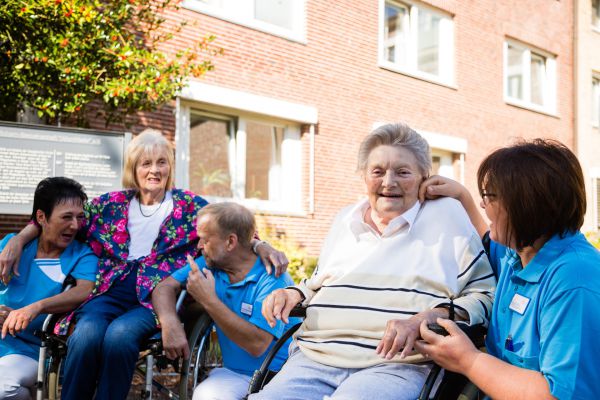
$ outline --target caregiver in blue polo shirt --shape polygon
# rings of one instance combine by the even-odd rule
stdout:
[[[442,195],[455,197],[462,202],[478,231],[485,238],[489,229],[491,263],[500,275],[486,342],[488,354],[478,351],[452,321],[438,320],[451,335],[445,337],[437,335],[422,325],[421,334],[424,340],[415,346],[445,368],[462,373],[490,397],[497,399],[600,399],[600,254],[579,231],[584,219],[586,200],[583,174],[576,157],[567,147],[556,141],[537,139],[497,150],[485,159],[478,170],[478,183],[482,200],[481,204],[490,222],[489,228],[482,218],[467,190],[456,182],[435,176],[423,185],[421,193],[429,198]]]
[[[187,282],[188,293],[198,302],[214,321],[223,359],[224,368],[213,369],[207,378],[195,388],[193,399],[242,399],[246,394],[250,380],[255,370],[259,368],[268,351],[288,327],[299,321],[291,317],[288,326],[280,322],[272,329],[261,314],[262,300],[274,290],[294,285],[287,272],[278,277],[268,274],[260,259],[253,251],[251,243],[255,230],[255,223],[253,214],[243,206],[233,203],[219,203],[205,206],[198,214],[197,228],[199,243],[203,256],[194,260],[188,257],[189,264],[174,273],[158,285],[152,295],[153,305],[161,323],[163,346],[167,356],[172,358],[189,356],[189,347],[182,327],[175,310],[176,297],[181,288],[181,284]],[[279,370],[287,358],[287,347],[283,346],[277,355],[270,369]]]
[[[56,177],[42,180],[37,186],[34,196],[32,219],[42,228],[40,236],[26,245],[21,255],[18,266],[8,281],[0,283],[0,324],[2,328],[0,344],[0,399],[30,399],[34,386],[37,374],[40,341],[33,333],[41,328],[47,313],[60,313],[70,311],[78,306],[91,293],[95,279],[98,259],[87,245],[74,240],[80,221],[83,217],[83,205],[87,198],[80,184],[68,178]],[[78,283],[71,290],[61,293],[63,282],[67,275],[71,275]],[[0,251],[2,250],[12,235],[8,235],[0,243]]]

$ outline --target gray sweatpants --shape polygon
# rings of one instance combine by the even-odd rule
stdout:
[[[319,400],[323,399],[356,400],[362,399],[393,400],[413,400],[417,398],[431,368],[433,364],[409,364],[387,363],[361,369],[353,368],[340,368],[328,366],[311,360],[298,349],[291,350],[292,354],[281,370],[262,391],[249,397],[249,400],[275,399],[282,400]]]

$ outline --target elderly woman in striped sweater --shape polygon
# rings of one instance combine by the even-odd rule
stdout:
[[[274,291],[263,303],[263,314],[272,325],[279,319],[287,321],[290,310],[300,302],[308,307],[305,321],[295,336],[290,349],[290,358],[281,371],[264,390],[250,399],[291,399],[301,397],[307,399],[361,399],[375,397],[379,399],[415,399],[431,367],[431,363],[413,349],[422,321],[435,322],[438,317],[448,318],[451,298],[455,306],[457,317],[471,324],[486,324],[492,304],[495,279],[478,235],[458,200],[447,198],[423,202],[418,201],[419,184],[429,175],[431,167],[430,151],[427,142],[415,131],[403,124],[389,124],[376,129],[360,145],[358,167],[366,186],[367,198],[342,210],[337,216],[323,245],[317,269],[311,278],[294,287]]]

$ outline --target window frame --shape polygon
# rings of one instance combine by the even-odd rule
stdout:
[[[600,33],[600,0],[596,0],[597,7],[596,8],[597,19],[595,25],[594,22],[594,5],[593,7],[594,0],[591,0],[590,4],[591,8],[590,7],[591,15],[591,19],[590,23],[592,27],[593,30],[599,33]]]
[[[593,73],[592,76],[592,86],[591,90],[592,94],[591,105],[591,121],[592,127],[600,128],[600,74]],[[596,108],[595,114],[594,116],[594,108]]]
[[[449,13],[412,0],[379,0],[379,29],[378,52],[378,63],[379,67],[433,83],[449,87],[456,88],[455,65],[455,42],[454,15]],[[439,41],[438,52],[439,75],[418,70],[418,25],[419,13],[422,9],[440,18],[438,43]],[[406,32],[406,63],[402,64],[386,60],[386,46],[385,31],[386,27],[385,10],[388,5],[396,7],[402,7],[408,10],[406,18],[408,25]]]
[[[211,16],[216,18],[230,22],[262,32],[303,44],[307,44],[306,31],[307,15],[306,8],[306,0],[292,0],[293,11],[292,14],[294,19],[293,24],[294,26],[290,29],[259,20],[253,17],[234,15],[222,8],[209,5],[197,0],[184,0],[181,6],[187,9]]]
[[[301,124],[261,115],[249,114],[242,111],[234,112],[213,107],[209,105],[186,102],[179,106],[179,114],[178,123],[187,125],[178,128],[180,136],[187,136],[176,147],[176,153],[190,154],[190,123],[192,113],[203,116],[209,119],[226,121],[230,124],[228,150],[228,160],[232,197],[226,197],[207,195],[202,195],[206,200],[212,203],[231,201],[239,203],[255,211],[278,215],[303,216],[307,213],[304,209],[303,194],[304,171]],[[246,197],[246,164],[247,140],[246,125],[249,121],[274,127],[283,128],[284,132],[281,147],[281,155],[280,176],[275,188],[271,187],[271,182],[269,182],[269,191],[274,190],[278,191],[282,196],[278,201]],[[188,157],[182,166],[185,170],[185,175],[189,177],[189,165],[191,161]],[[178,154],[177,160],[186,159]],[[189,189],[189,184],[184,186]]]
[[[519,107],[551,115],[556,117],[557,91],[557,67],[556,56],[544,51],[515,40],[506,38],[503,44],[503,94],[505,103]],[[523,91],[523,98],[513,97],[509,95],[508,86],[508,56],[509,46],[522,51],[521,59],[521,67],[523,79],[522,87]],[[545,59],[544,67],[543,91],[543,96],[544,100],[542,106],[531,101],[532,88],[531,87],[531,65],[532,55]]]

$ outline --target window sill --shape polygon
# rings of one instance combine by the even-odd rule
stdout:
[[[516,99],[505,98],[504,100],[506,104],[522,109],[531,111],[555,118],[560,119],[559,115],[555,112],[547,110],[540,106],[530,103],[526,103]]]
[[[283,202],[275,202],[266,200],[254,199],[239,199],[210,196],[201,196],[210,203],[233,202],[240,204],[251,210],[253,212],[257,214],[282,216],[289,217],[308,217],[308,213],[302,209],[290,207]]]
[[[387,62],[383,61],[383,62],[380,61],[378,65],[380,68],[405,75],[414,78],[449,88],[454,90],[458,90],[458,87],[453,83],[444,80],[440,78],[430,74],[424,73],[417,71],[408,70],[392,63]]]
[[[283,28],[254,19],[245,19],[233,17],[222,11],[210,9],[193,0],[184,0],[181,6],[186,9],[204,14],[242,26],[263,32],[269,34],[298,43],[307,45],[306,34]]]

